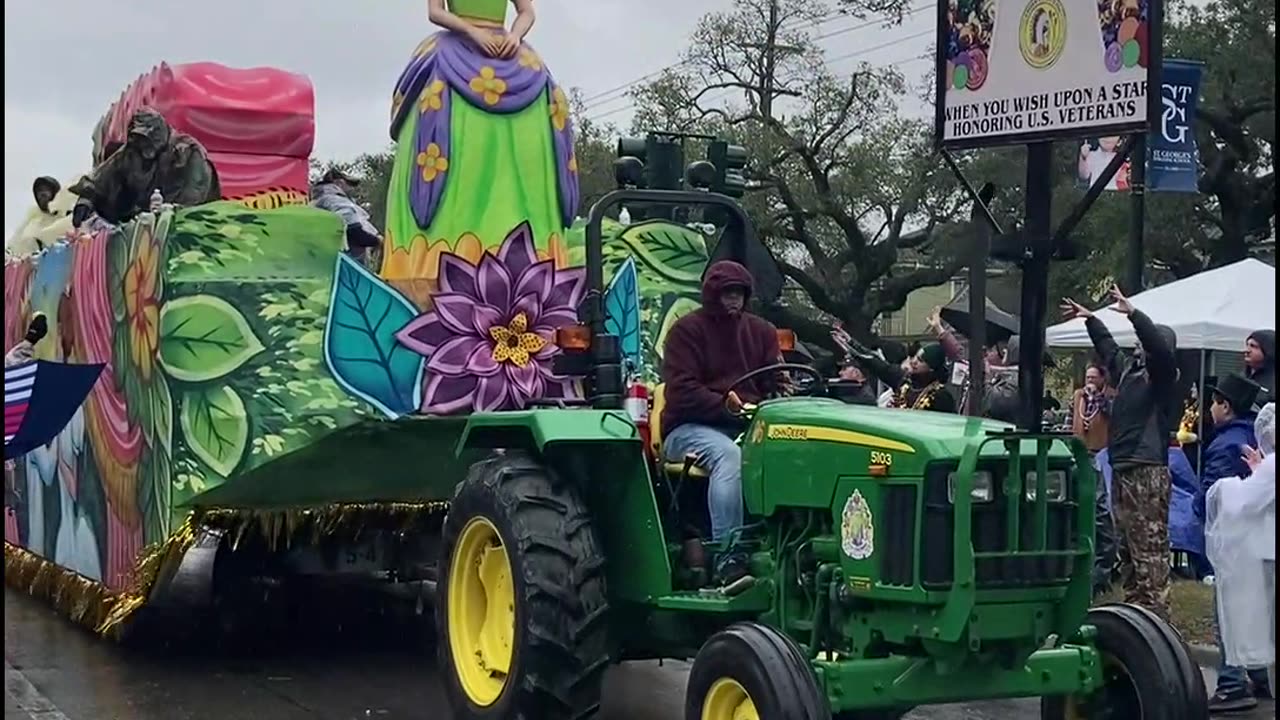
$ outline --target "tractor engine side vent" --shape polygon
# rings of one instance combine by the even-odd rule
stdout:
[[[882,546],[884,550],[880,557],[880,585],[910,587],[915,584],[916,533],[917,485],[888,485],[882,488],[881,528],[884,534]]]

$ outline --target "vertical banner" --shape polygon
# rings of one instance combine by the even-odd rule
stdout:
[[[1161,112],[1152,124],[1147,143],[1146,188],[1152,192],[1198,192],[1198,151],[1194,130],[1195,118],[1203,64],[1192,61],[1165,59],[1162,67]],[[1081,144],[1077,167],[1076,186],[1086,190],[1110,162],[1123,139],[1120,135],[1093,138]],[[1130,163],[1125,162],[1106,187],[1110,191],[1128,192]]]
[[[1157,113],[1156,95],[1148,92],[1149,78],[1159,77],[1161,0],[938,0],[935,129],[937,143],[948,148],[982,147],[1066,138],[1099,137],[1148,130]]]
[[[1194,128],[1202,71],[1202,63],[1180,60],[1166,60],[1162,68],[1161,115],[1154,124],[1148,140],[1149,152],[1146,177],[1147,189],[1157,192],[1197,192],[1199,157]]]

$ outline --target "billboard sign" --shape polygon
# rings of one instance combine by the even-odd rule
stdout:
[[[980,147],[1072,137],[1096,137],[1145,130],[1158,111],[1158,94],[1148,92],[1148,77],[1159,77],[1161,0],[939,0],[935,135],[943,147]]]

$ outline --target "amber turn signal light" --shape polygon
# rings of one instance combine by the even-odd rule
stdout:
[[[796,337],[794,331],[787,329],[776,329],[776,335],[780,351],[785,352],[791,352],[795,350],[796,344]]]
[[[591,332],[589,327],[584,324],[576,324],[561,327],[556,330],[555,342],[558,347],[567,351],[584,351],[591,348]]]

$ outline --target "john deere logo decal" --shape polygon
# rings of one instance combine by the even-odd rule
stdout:
[[[1056,63],[1064,51],[1067,27],[1065,8],[1060,0],[1030,0],[1022,14],[1019,27],[1019,43],[1021,54],[1027,64],[1036,69],[1045,69]]]
[[[843,510],[841,528],[841,540],[843,553],[856,560],[868,559],[874,552],[874,520],[867,502],[859,490],[854,490],[846,502]]]
[[[766,429],[764,422],[758,422],[752,431],[751,438],[751,444],[760,444],[764,438]]]

